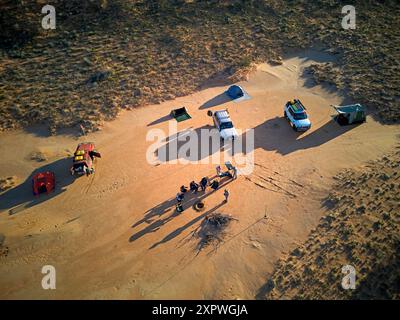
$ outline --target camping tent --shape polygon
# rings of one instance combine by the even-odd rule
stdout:
[[[240,86],[236,85],[231,85],[227,91],[227,95],[232,99],[237,99],[244,96],[244,91]]]
[[[180,107],[182,108],[175,109],[171,111],[171,117],[175,118],[177,122],[185,121],[186,120],[191,119],[191,117],[188,113],[185,107]]]
[[[335,109],[338,113],[338,117],[337,115],[336,120],[340,125],[344,125],[351,124],[365,122],[366,118],[365,108],[360,104],[352,104],[354,105],[338,106],[334,106]]]

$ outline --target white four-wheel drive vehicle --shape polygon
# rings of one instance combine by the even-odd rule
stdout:
[[[223,111],[218,111],[214,112],[212,117],[215,125],[218,130],[219,130],[220,136],[223,140],[236,139],[238,136],[237,132],[233,125],[231,118],[230,118],[228,110],[221,110]]]
[[[311,128],[311,123],[306,112],[304,105],[297,99],[292,100],[294,101],[290,101],[286,103],[284,110],[284,116],[290,123],[292,127],[295,131],[305,131]]]

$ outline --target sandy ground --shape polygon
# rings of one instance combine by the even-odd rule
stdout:
[[[95,176],[73,179],[69,176],[70,158],[79,140],[67,134],[49,138],[38,129],[21,132],[2,133],[0,137],[0,178],[15,177],[17,186],[0,195],[0,232],[3,246],[8,248],[7,255],[0,256],[0,298],[107,299],[152,299],[157,298],[236,299],[255,298],[279,258],[304,241],[324,213],[320,202],[328,193],[333,175],[343,168],[350,168],[378,157],[394,147],[400,130],[398,126],[385,126],[368,117],[367,123],[359,126],[340,127],[330,119],[333,112],[329,105],[342,103],[344,99],[331,88],[311,87],[300,77],[303,68],[315,60],[319,63],[333,58],[307,51],[305,55],[287,58],[281,66],[260,65],[246,82],[240,83],[253,99],[235,103],[220,96],[227,87],[214,87],[176,100],[123,113],[117,120],[105,124],[102,131],[87,136],[83,140],[94,141],[103,158],[97,161]],[[254,173],[247,177],[241,176],[214,193],[196,196],[205,199],[206,211],[199,213],[189,208],[179,215],[174,212],[174,198],[181,185],[215,174],[215,164],[168,164],[160,158],[157,165],[147,163],[146,152],[151,143],[145,140],[148,130],[156,128],[168,131],[170,109],[185,105],[193,118],[178,124],[178,130],[206,128],[211,122],[206,111],[228,108],[236,127],[243,130],[253,128],[255,132]],[[218,248],[209,247],[197,253],[198,240],[191,235],[207,214],[212,212],[228,213],[238,220],[232,222],[225,238]],[[283,118],[283,104],[294,97],[300,98],[307,108],[313,125],[311,130],[302,134],[294,132]],[[48,166],[57,174],[57,190],[52,195],[35,200],[31,197],[29,177],[34,170]],[[41,289],[42,265],[54,265],[57,271],[57,290]],[[224,187],[229,189],[231,195],[228,204],[222,204]]]

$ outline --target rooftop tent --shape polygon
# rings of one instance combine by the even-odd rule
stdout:
[[[345,125],[357,123],[365,122],[366,118],[365,108],[362,105],[358,104],[353,104],[355,105],[338,106],[334,106],[335,109],[338,113],[336,120],[340,125]]]
[[[296,112],[302,112],[306,109],[303,104],[302,104],[300,100],[296,99],[295,99],[292,101],[288,102],[292,107],[295,113]]]
[[[185,121],[186,120],[191,119],[191,117],[188,113],[185,107],[180,107],[182,108],[175,109],[171,111],[171,117],[175,118],[177,122]]]
[[[227,95],[232,99],[236,99],[240,98],[244,96],[244,91],[240,86],[236,85],[231,85],[227,91]]]

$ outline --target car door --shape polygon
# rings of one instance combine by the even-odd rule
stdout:
[[[213,118],[213,119],[215,127],[220,131],[220,128],[218,120],[216,114],[215,116],[215,112]]]
[[[93,156],[99,158],[101,158],[101,154],[95,150],[93,150],[92,153]]]

